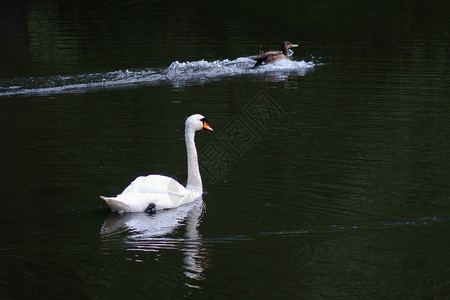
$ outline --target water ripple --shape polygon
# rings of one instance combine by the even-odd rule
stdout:
[[[108,72],[73,75],[61,75],[38,77],[6,79],[0,81],[0,97],[19,95],[43,95],[69,93],[81,93],[104,89],[131,87],[142,85],[150,85],[169,84],[179,88],[186,85],[195,84],[201,84],[226,77],[240,75],[266,75],[276,73],[281,80],[291,74],[302,76],[316,65],[312,62],[281,60],[269,65],[253,68],[255,62],[248,58],[241,57],[234,60],[218,60],[210,62],[204,60],[189,62],[174,62],[166,69],[149,68],[141,69],[131,69]]]

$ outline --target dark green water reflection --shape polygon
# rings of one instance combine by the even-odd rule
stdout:
[[[196,298],[403,299],[446,299],[450,291],[450,244],[448,236],[450,221],[450,146],[449,5],[446,1],[291,2],[280,3],[181,1],[158,2],[128,1],[114,2],[20,1],[0,4],[0,172],[1,217],[0,278],[1,296],[7,299],[55,298],[120,299]],[[186,180],[186,163],[183,124],[187,115],[202,112],[216,132],[196,135],[206,194],[191,206],[152,215],[140,214],[112,215],[97,196],[119,194],[136,176],[158,173]],[[274,49],[285,39],[301,45],[296,51],[293,64],[255,71],[244,57],[255,53],[260,45]]]

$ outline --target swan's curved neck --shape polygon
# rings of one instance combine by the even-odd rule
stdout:
[[[196,150],[194,138],[195,136],[195,130],[186,125],[185,133],[185,137],[187,153],[188,173],[188,177],[186,189],[187,189],[193,192],[200,193],[200,195],[203,191],[202,186],[202,182],[199,169],[197,150]]]

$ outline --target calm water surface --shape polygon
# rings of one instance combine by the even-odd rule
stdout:
[[[255,3],[190,1],[150,2],[132,1],[88,3],[19,1],[0,3],[0,193],[3,210],[1,215],[0,282],[2,298],[11,299],[85,298],[90,299],[226,298],[369,299],[446,299],[450,291],[450,159],[450,48],[449,3],[442,1],[361,1],[315,3],[295,0],[274,8],[271,2],[255,8]],[[206,116],[215,133],[199,132],[196,137],[205,189],[202,199],[178,209],[152,214],[112,214],[97,196],[119,194],[136,176],[154,173],[186,181],[186,159],[183,128],[186,116],[198,112]],[[253,70],[249,57],[261,46],[276,49],[285,38],[302,46],[295,49],[294,60]]]

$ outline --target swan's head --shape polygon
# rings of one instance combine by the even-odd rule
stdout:
[[[199,114],[193,114],[195,115],[191,115],[185,122],[186,128],[191,128],[195,130],[195,131],[203,129],[211,131],[213,131],[213,129],[209,126],[205,117]]]

